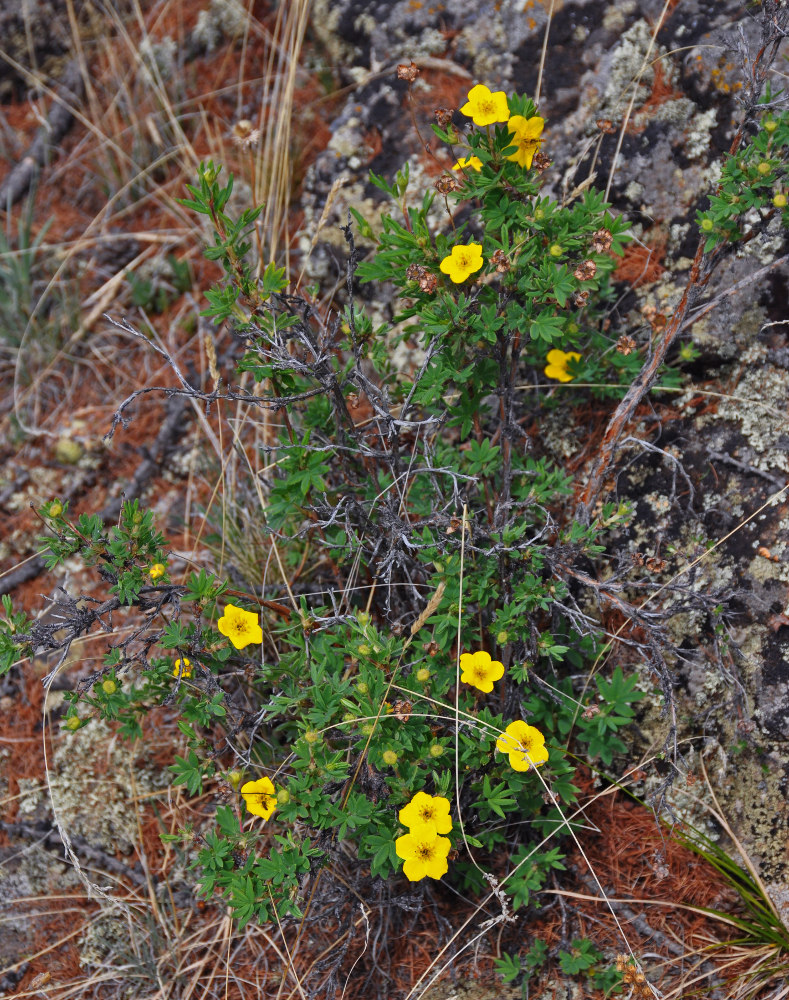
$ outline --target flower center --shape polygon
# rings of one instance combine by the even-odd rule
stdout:
[[[493,101],[489,99],[484,99],[480,101],[478,106],[480,111],[485,115],[490,115],[495,114],[495,105]]]
[[[430,860],[433,852],[431,843],[420,843],[416,852],[419,858],[424,861]]]
[[[434,808],[431,806],[424,806],[420,811],[420,816],[424,822],[431,822],[434,818]]]
[[[477,680],[485,681],[487,674],[486,669],[482,666],[476,666],[474,669],[474,675]]]

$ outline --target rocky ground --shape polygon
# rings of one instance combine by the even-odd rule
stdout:
[[[620,297],[611,320],[624,330],[651,328],[657,338],[681,297],[696,248],[695,214],[716,186],[722,158],[739,124],[744,55],[758,49],[757,10],[734,0],[526,0],[417,2],[413,0],[314,0],[303,60],[304,128],[295,175],[293,261],[325,292],[344,280],[344,241],[339,230],[351,205],[373,222],[380,213],[379,193],[368,181],[369,170],[389,177],[409,160],[415,200],[445,166],[431,147],[429,125],[435,107],[458,108],[473,82],[539,95],[546,120],[547,189],[556,196],[588,181],[609,192],[616,210],[629,216],[637,240],[617,269]],[[682,393],[657,395],[640,407],[620,451],[611,486],[635,505],[633,528],[619,539],[622,550],[651,560],[658,607],[660,585],[678,581],[689,595],[706,594],[724,608],[717,631],[702,611],[677,614],[670,623],[680,773],[669,802],[677,815],[709,825],[699,778],[703,764],[718,803],[789,923],[789,867],[787,829],[789,706],[789,429],[789,302],[786,234],[776,227],[716,272],[682,336],[698,350],[690,362],[671,357],[688,379]],[[0,589],[31,610],[44,608],[56,581],[35,559],[36,524],[27,506],[56,494],[71,496],[76,509],[117,517],[119,495],[152,497],[174,535],[200,492],[199,435],[194,414],[150,397],[110,448],[101,441],[113,409],[131,389],[170,378],[165,368],[99,319],[102,311],[125,316],[133,307],[124,271],[144,248],[161,263],[156,242],[139,238],[161,223],[156,204],[139,203],[129,217],[114,215],[79,263],[80,303],[71,303],[74,335],[52,334],[62,353],[24,343],[3,367],[3,467],[0,490],[4,519]],[[144,803],[159,803],[167,740],[152,741],[127,770],[111,734],[96,728],[78,760],[51,737],[48,782],[43,772],[41,665],[29,664],[0,681],[0,797],[5,811],[0,829],[0,904],[71,892],[73,909],[83,885],[59,853],[53,821],[59,813],[83,859],[124,879],[129,894],[146,895],[149,866],[162,856]],[[58,79],[78,52],[62,5],[34,3],[36,21],[25,24],[8,4],[0,18],[7,58],[0,72],[1,184],[29,148],[52,91],[25,96],[34,67]],[[100,93],[88,88],[76,98],[80,114],[43,169],[34,207],[34,233],[51,217],[58,250],[85,234],[101,205],[80,157]],[[545,442],[582,483],[590,454],[589,428],[600,435],[610,414],[600,402],[590,418],[558,410]],[[157,320],[195,372],[207,368],[193,329],[197,290],[182,295],[163,266],[150,272],[170,298]],[[24,989],[43,966],[30,958],[30,929],[39,917],[11,924],[0,945],[0,992]],[[213,48],[201,41],[194,10],[185,12],[193,30],[178,37],[186,54],[181,73],[214,72],[241,44],[218,27]],[[92,969],[89,949],[116,956],[94,920],[57,972],[62,983],[77,982],[81,969]],[[670,721],[657,704],[645,711],[633,736],[635,759],[663,745]],[[86,3],[76,5],[85,38],[114,30]],[[411,59],[421,68],[411,98],[394,69]],[[76,589],[90,585],[75,566],[56,582]],[[648,795],[664,775],[645,772],[639,791]],[[60,912],[47,934],[68,934],[68,918]],[[188,878],[181,869],[171,884],[188,899]],[[328,80],[328,97],[309,90],[315,79]],[[135,821],[126,806],[129,780],[134,782]],[[50,693],[48,711],[57,719],[59,692]],[[85,666],[77,658],[66,673],[72,681]],[[784,51],[775,66],[776,81],[787,71]],[[7,217],[11,235],[20,217],[19,207]],[[241,114],[256,103],[251,87]]]

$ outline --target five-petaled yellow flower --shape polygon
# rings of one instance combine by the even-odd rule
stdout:
[[[155,563],[148,569],[148,574],[153,581],[164,575],[166,571],[165,565],[161,563]]]
[[[549,755],[544,743],[544,736],[537,728],[529,725],[525,721],[518,720],[507,726],[505,732],[498,737],[496,747],[497,751],[509,754],[509,763],[515,771],[528,771],[531,766],[538,767],[545,763],[548,759]]]
[[[472,155],[472,156],[465,158],[459,158],[456,164],[452,168],[453,170],[457,170],[469,168],[469,167],[478,172],[482,169],[482,162],[480,158]]]
[[[250,644],[259,644],[263,642],[262,630],[259,623],[259,618],[256,613],[247,611],[228,603],[225,608],[223,617],[218,620],[217,627],[220,633],[228,638],[236,649],[241,649]]]
[[[468,277],[481,269],[483,265],[482,246],[473,242],[467,245],[460,245],[453,247],[450,256],[444,258],[440,264],[440,269],[443,273],[448,275],[453,282],[458,284],[464,282]]]
[[[192,669],[190,661],[187,657],[176,659],[172,673],[174,677],[180,677],[187,678],[192,676]]]
[[[472,88],[468,94],[468,102],[460,109],[461,113],[471,118],[476,125],[482,127],[492,124],[506,122],[509,118],[509,111],[505,92],[501,91],[493,93],[485,86],[480,84]]]
[[[269,777],[263,777],[257,780],[245,783],[241,788],[241,794],[249,812],[266,820],[270,818],[276,808],[277,800],[274,784]]]
[[[399,822],[412,830],[425,826],[432,826],[436,834],[445,834],[450,832],[452,828],[452,821],[450,815],[450,803],[444,796],[433,796],[421,791],[415,794],[410,802],[399,811]]]
[[[474,686],[483,692],[490,693],[493,689],[493,683],[501,678],[504,673],[504,665],[498,661],[493,661],[488,653],[484,651],[479,651],[475,653],[464,653],[460,655],[461,681]]]
[[[509,130],[512,134],[509,144],[516,147],[516,152],[507,156],[508,160],[516,162],[519,166],[531,169],[533,158],[539,148],[542,141],[540,137],[544,126],[544,119],[540,117],[534,117],[527,119],[519,115],[510,117],[507,124]]]
[[[570,360],[577,361],[581,361],[581,355],[576,352],[564,352],[559,349],[553,349],[547,353],[546,359],[548,363],[544,370],[547,377],[559,380],[564,383],[571,381],[574,376],[568,372],[567,365]]]
[[[436,835],[433,823],[412,828],[408,833],[396,839],[395,846],[397,856],[404,860],[403,872],[410,881],[417,881],[427,876],[434,879],[439,879],[448,872],[448,854],[452,844],[449,838]]]

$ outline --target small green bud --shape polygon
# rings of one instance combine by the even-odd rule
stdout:
[[[369,688],[366,682],[360,681],[357,685],[357,690],[361,695],[365,695],[369,692]]]
[[[243,772],[237,770],[233,770],[228,773],[227,778],[228,781],[235,791],[240,784],[243,776]]]
[[[509,639],[508,631],[502,630],[497,634],[496,639],[498,644],[503,645],[507,643]]]
[[[441,744],[435,743],[430,746],[429,751],[431,757],[436,758],[443,756],[445,749]]]
[[[370,616],[368,612],[360,611],[357,615],[357,621],[362,627],[366,627],[370,621]]]
[[[366,644],[363,644],[358,647],[358,651],[360,655],[364,656],[368,656],[371,652],[370,646]]]
[[[62,503],[58,500],[55,500],[50,503],[48,512],[48,516],[54,518],[58,518],[63,512],[64,508]]]
[[[102,689],[107,695],[111,695],[115,693],[117,689],[117,684],[112,679],[107,679],[102,682]]]
[[[320,735],[317,731],[313,730],[307,730],[304,735],[304,738],[307,743],[311,745],[317,743],[320,739]]]
[[[429,668],[423,667],[417,671],[416,676],[416,680],[421,683],[424,683],[429,680],[431,674]]]
[[[714,224],[712,220],[708,218],[702,220],[700,228],[705,232],[711,232],[714,228]]]
[[[550,255],[556,258],[561,257],[564,251],[560,244],[554,244],[550,246],[549,251]]]
[[[362,734],[366,736],[370,736],[374,731],[374,723],[368,722],[362,725],[361,730]]]
[[[397,763],[398,759],[398,754],[391,750],[387,750],[383,753],[382,757],[385,764],[390,767],[394,767]]]
[[[774,196],[773,201],[773,205],[778,208],[782,209],[786,207],[787,203],[787,197],[783,193],[779,193]]]
[[[543,209],[538,207],[534,211],[534,216],[535,220],[542,220],[545,214]]]
[[[142,512],[138,511],[133,514],[132,521],[133,525],[139,525],[143,523],[144,517]]]
[[[775,120],[768,120],[763,122],[763,127],[765,131],[771,134],[777,130],[778,124]]]
[[[771,164],[766,161],[762,161],[757,165],[757,170],[760,175],[765,176],[771,172],[772,168]]]
[[[277,792],[276,798],[279,805],[285,805],[289,803],[290,799],[290,794],[288,790],[284,788],[280,788]]]
[[[69,730],[73,732],[79,729],[82,723],[82,721],[79,717],[75,715],[66,720],[65,727]]]

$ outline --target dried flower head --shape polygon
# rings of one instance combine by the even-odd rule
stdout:
[[[498,249],[492,254],[491,261],[495,265],[497,273],[505,273],[510,270],[511,265],[507,254],[502,249]]]
[[[596,253],[603,253],[609,250],[613,241],[613,236],[611,232],[605,228],[601,228],[592,234],[592,250]]]
[[[582,717],[587,720],[588,720],[593,718],[600,713],[600,709],[598,705],[594,704],[590,704],[583,710]]]
[[[597,267],[596,263],[592,259],[588,259],[579,264],[578,266],[574,271],[574,275],[578,281],[587,281],[593,279],[596,273]]]
[[[453,111],[447,108],[439,107],[434,110],[434,115],[440,128],[445,129],[450,123],[452,121]]]
[[[539,172],[543,172],[550,166],[552,162],[548,156],[539,149],[534,155],[532,164],[532,168]]]
[[[254,127],[253,123],[247,119],[242,119],[235,123],[232,129],[231,137],[234,144],[243,148],[248,148],[257,144],[261,137],[261,133],[260,129]]]
[[[413,280],[417,281],[421,290],[428,294],[432,294],[435,290],[437,286],[437,276],[422,265],[410,264],[406,270],[406,276],[409,280]]]
[[[577,307],[581,307],[585,306],[590,294],[589,291],[576,291],[573,296],[573,302]]]
[[[412,60],[407,64],[398,64],[396,72],[397,78],[412,83],[416,78],[419,72],[417,65]]]
[[[441,174],[434,183],[436,190],[443,195],[459,190],[461,185],[456,178],[446,174]]]
[[[623,334],[616,342],[616,350],[622,355],[626,356],[633,352],[636,348],[636,343],[634,339],[627,334]]]

